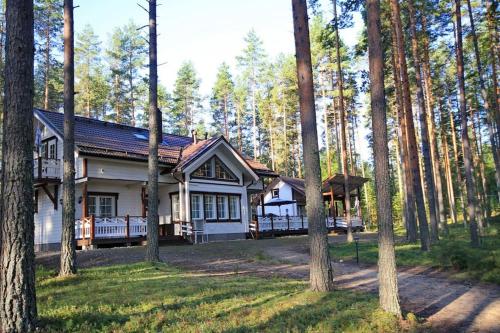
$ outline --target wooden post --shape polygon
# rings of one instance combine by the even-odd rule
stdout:
[[[289,230],[290,232],[290,218],[288,214],[286,215],[287,221],[288,232]]]
[[[86,222],[86,218],[84,217],[83,216],[81,220],[82,222],[82,240],[84,240],[86,236],[85,229]]]
[[[95,216],[93,215],[90,216],[91,220],[90,233],[90,237],[91,243],[94,239],[95,235]]]
[[[362,217],[361,200],[361,192],[359,186],[357,189],[358,211],[358,216],[362,221]]]
[[[130,217],[128,213],[126,216],[126,238],[128,239],[130,236]]]
[[[87,189],[87,182],[85,182],[84,184],[83,182],[82,197],[82,218],[83,218],[87,217],[88,211],[88,203],[87,198],[88,200]]]
[[[141,190],[141,194],[142,212],[142,217],[145,218],[146,216],[146,192],[144,187],[142,187]]]
[[[264,218],[265,214],[264,201],[264,194],[261,194],[260,197],[261,203],[261,207],[262,215]],[[257,214],[258,216],[258,211]]]
[[[305,216],[301,215],[301,224],[303,230],[304,228],[304,217]]]
[[[333,218],[335,215],[335,211],[334,202],[335,204],[334,195],[333,186],[334,185],[330,184],[330,214]]]

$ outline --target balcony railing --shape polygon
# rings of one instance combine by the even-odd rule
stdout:
[[[250,223],[250,231],[253,232],[280,231],[292,231],[308,229],[308,218],[305,216],[268,216],[264,217],[260,216],[258,218]],[[327,217],[325,221],[327,228],[334,228],[347,229],[345,217]],[[360,228],[364,226],[361,218],[357,216],[351,216],[351,222],[352,228]]]
[[[128,216],[106,217],[96,217],[92,216],[79,219],[75,221],[75,239],[79,240],[90,239],[88,240],[101,239],[121,239],[145,237],[147,234],[147,217]],[[187,237],[192,235],[192,226],[190,222],[177,222],[181,226],[176,229],[174,227],[174,235]]]
[[[38,158],[34,160],[34,175],[35,179],[60,179],[60,160],[56,159]]]

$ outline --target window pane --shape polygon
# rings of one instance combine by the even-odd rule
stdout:
[[[112,217],[113,215],[113,198],[111,197],[99,197],[99,207],[100,213],[99,211],[99,216],[104,217]]]
[[[217,198],[217,202],[218,218],[221,219],[228,219],[228,197],[226,196],[218,196]]]
[[[205,215],[205,219],[216,219],[215,200],[215,196],[213,195],[205,195],[204,205]]]
[[[97,212],[96,211],[96,197],[94,196],[90,196],[89,195],[87,204],[88,210],[88,216],[93,215],[95,216]]]
[[[230,172],[226,168],[218,158],[215,158],[215,174],[216,178],[224,180],[235,180],[235,179]]]
[[[239,196],[230,196],[230,218],[233,219],[240,219],[240,200]]]
[[[192,219],[200,219],[202,218],[201,209],[201,196],[199,195],[192,195],[191,200],[191,215]]]
[[[199,177],[203,177],[212,178],[213,176],[211,159],[205,163],[198,169],[193,173],[194,176]]]
[[[172,209],[171,207],[172,213],[172,219],[175,221],[179,221],[180,219],[180,207],[179,196],[178,194],[174,194],[171,198],[172,198]]]

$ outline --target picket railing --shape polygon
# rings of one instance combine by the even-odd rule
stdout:
[[[61,174],[60,165],[60,160],[56,159],[38,158],[34,160],[34,175],[35,179],[59,179]]]
[[[259,216],[251,222],[249,228],[252,233],[255,233],[269,231],[288,231],[308,229],[308,220],[306,216]],[[328,228],[347,228],[345,217],[327,217],[325,223]],[[351,217],[352,228],[362,227],[363,223],[361,218],[357,216]]]

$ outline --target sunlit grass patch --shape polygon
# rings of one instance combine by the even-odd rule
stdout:
[[[398,320],[379,311],[376,295],[339,291],[328,293],[317,293],[309,291],[306,282],[288,279],[241,276],[211,277],[195,275],[160,264],[153,265],[142,263],[138,264],[95,268],[80,271],[78,276],[67,279],[57,278],[50,272],[40,268],[37,280],[38,307],[43,331],[100,332],[155,332],[159,331],[172,332],[284,332],[326,332],[339,331],[348,332],[399,331]]]

